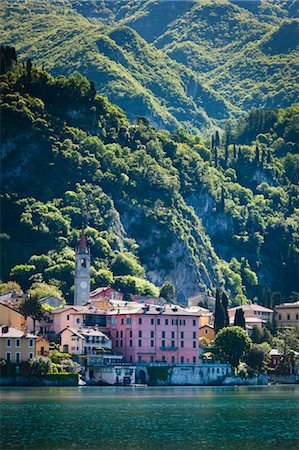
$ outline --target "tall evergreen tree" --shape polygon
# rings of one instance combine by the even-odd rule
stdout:
[[[229,326],[229,322],[228,307],[228,298],[225,292],[223,292],[222,297],[222,303],[224,310],[224,323],[225,327]]]
[[[96,89],[95,84],[92,80],[90,83],[90,89],[89,94],[90,92],[90,98],[93,100],[94,99],[97,92]]]
[[[221,212],[224,212],[225,210],[225,191],[223,186],[222,185],[221,192],[221,197],[220,206]]]
[[[236,144],[233,144],[233,158],[236,159],[237,157],[237,151]]]
[[[211,138],[211,149],[214,150],[215,144],[214,135],[212,135]]]
[[[258,162],[259,162],[260,156],[259,149],[258,145],[256,145],[255,150],[255,161]]]
[[[218,165],[218,149],[215,145],[214,152],[214,158],[215,166],[217,169]]]
[[[220,144],[220,139],[218,130],[216,130],[215,135],[215,145],[217,148]]]
[[[223,306],[220,298],[220,294],[218,288],[216,291],[216,292],[215,312],[214,313],[214,328],[215,334],[217,334],[219,330],[223,328],[225,325],[225,314]]]
[[[239,326],[243,328],[244,329],[246,329],[246,325],[245,320],[244,313],[242,309],[243,308],[238,308],[235,313],[234,326]]]

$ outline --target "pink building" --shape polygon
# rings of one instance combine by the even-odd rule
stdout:
[[[100,330],[105,331],[106,329],[106,311],[98,309],[90,305],[80,306],[70,306],[72,305],[53,311],[47,313],[47,317],[44,321],[36,322],[36,334],[54,334],[58,335],[62,330],[68,327],[78,328],[83,327],[91,327],[98,326]],[[32,319],[28,318],[28,327],[30,331],[33,330],[33,326]]]
[[[121,292],[110,287],[99,287],[90,293],[90,301],[94,301],[103,299],[112,300],[112,299],[123,300],[124,295]]]
[[[107,327],[110,332],[114,352],[123,354],[125,361],[130,363],[143,362],[194,363],[199,363],[199,316],[179,306],[171,305],[158,306],[154,305],[139,305],[131,308],[115,309],[107,313]]]

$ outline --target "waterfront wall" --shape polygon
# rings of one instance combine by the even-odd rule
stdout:
[[[299,384],[299,375],[294,374],[290,375],[285,375],[269,374],[269,381],[270,383],[281,384]]]
[[[225,378],[232,375],[232,370],[230,364],[212,364],[182,365],[160,365],[151,364],[147,365],[138,365],[136,368],[136,381],[152,385],[221,385]]]
[[[39,376],[8,376],[0,378],[0,386],[77,386],[79,381],[78,374],[49,374],[51,375]]]
[[[250,385],[268,385],[268,377],[266,373],[255,377],[245,378],[234,376],[230,364],[209,364],[187,365],[179,365],[175,366],[165,365],[138,365],[136,369],[136,382],[145,383],[149,385],[161,386],[180,385],[217,386]]]

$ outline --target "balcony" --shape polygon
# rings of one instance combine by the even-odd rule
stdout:
[[[162,346],[161,345],[160,350],[165,351],[175,351],[179,348],[176,346]]]

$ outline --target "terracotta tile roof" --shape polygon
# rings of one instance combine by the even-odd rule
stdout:
[[[4,338],[32,338],[34,339],[38,337],[34,335],[29,333],[26,334],[26,332],[22,331],[12,327],[5,324],[1,324],[0,327],[0,339],[1,337]],[[7,332],[4,331],[8,330],[7,331]]]
[[[290,308],[298,308],[299,306],[299,301],[292,303],[285,303],[280,305],[276,305],[275,308],[275,309]]]
[[[228,309],[228,312],[232,311],[236,311],[236,310],[241,308],[244,311],[253,311],[266,312],[273,313],[273,310],[257,304],[244,304],[246,305],[242,305],[231,308]]]

